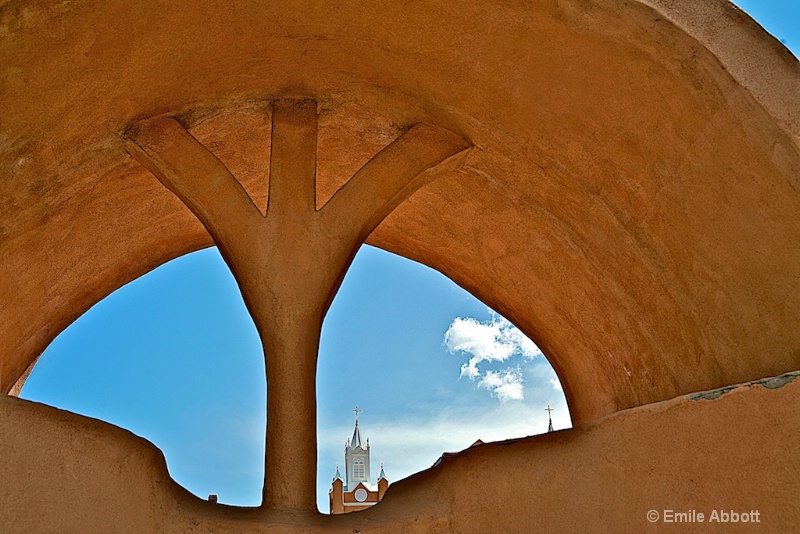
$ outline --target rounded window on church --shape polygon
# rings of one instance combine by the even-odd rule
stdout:
[[[363,502],[367,499],[368,495],[367,491],[362,488],[360,488],[355,491],[354,495],[355,499],[359,502]]]
[[[353,472],[354,478],[359,479],[363,479],[365,476],[365,468],[363,460],[357,459],[354,463]]]

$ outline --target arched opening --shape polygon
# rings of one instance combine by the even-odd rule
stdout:
[[[214,493],[224,505],[256,506],[260,503],[264,461],[265,395],[263,359],[259,340],[233,279],[215,247],[181,257],[128,284],[96,305],[57,337],[32,370],[19,396],[113,423],[147,439],[163,450],[172,478],[202,499]],[[506,360],[478,362],[483,377],[501,375],[506,367],[518,373],[517,390],[509,391],[461,373],[471,355],[446,336],[458,323],[502,331],[506,341],[517,335],[479,301],[442,275],[422,265],[366,245],[358,255],[325,321],[318,370],[318,510],[327,514],[329,484],[337,463],[343,463],[342,444],[352,433],[352,407],[361,405],[365,436],[372,438],[371,481],[376,484],[381,462],[391,483],[432,465],[442,453],[466,448],[477,439],[492,441],[546,432],[546,405],[551,405],[556,430],[570,425],[564,394],[556,389],[557,380],[545,357],[510,354]],[[469,328],[459,333],[461,342],[468,338]]]
[[[58,336],[38,360],[19,396],[113,423],[153,442],[164,454],[172,478],[204,500],[210,493],[219,495],[220,502],[251,506],[259,505],[263,476],[265,404],[264,366],[260,342],[231,275],[214,247],[178,258],[129,283],[99,302]]]
[[[792,463],[773,453],[796,441],[790,425],[744,425],[755,420],[792,421],[786,411],[764,419],[783,403],[770,402],[728,411],[701,401],[682,401],[678,396],[797,369],[798,305],[797,219],[798,117],[796,105],[797,61],[724,0],[692,4],[645,0],[638,2],[570,2],[500,5],[438,3],[408,11],[323,6],[298,20],[294,3],[244,10],[185,2],[170,11],[139,2],[124,15],[90,2],[60,10],[25,1],[11,5],[7,52],[16,61],[5,97],[8,125],[2,160],[8,171],[0,243],[4,259],[1,386],[4,392],[56,334],[90,304],[166,259],[207,244],[202,228],[156,189],[150,177],[133,169],[115,136],[134,120],[167,110],[198,110],[264,99],[291,89],[363,104],[389,125],[429,120],[466,134],[481,150],[461,173],[441,181],[403,209],[372,243],[434,266],[503,310],[557,356],[577,421],[587,422],[588,432],[557,433],[523,447],[493,446],[493,454],[468,456],[437,505],[417,491],[411,514],[396,530],[442,516],[460,518],[455,529],[511,530],[541,520],[571,531],[581,524],[616,523],[605,513],[617,505],[617,529],[641,530],[643,510],[654,502],[694,509],[714,504],[715,488],[729,487],[726,504],[773,504],[772,519],[790,509],[791,479],[760,476]],[[9,458],[23,467],[11,475],[23,527],[60,520],[64,509],[102,520],[121,508],[158,509],[135,504],[122,492],[103,502],[100,490],[81,504],[65,497],[71,480],[51,465],[34,478],[23,472],[43,457],[9,431]],[[174,518],[153,513],[152,525],[197,524],[197,509],[219,511],[210,506],[186,506]],[[519,465],[539,465],[561,475],[549,479],[532,470],[522,485],[506,484]],[[576,461],[576,447],[549,447],[550,443],[582,433],[606,439],[584,441],[582,461]],[[221,148],[256,154],[239,142],[251,132],[237,123]],[[604,415],[673,398],[684,410],[634,409],[591,423]],[[563,456],[560,462],[539,462],[542,443]],[[474,502],[485,497],[507,511],[503,519]],[[30,404],[12,413],[24,431]],[[491,475],[475,491],[472,474]],[[52,482],[49,495],[34,484]],[[617,432],[627,418],[627,440]],[[589,467],[606,469],[584,479]],[[742,448],[750,436],[766,438]],[[743,492],[736,479],[753,481]],[[596,463],[597,455],[623,453]],[[596,488],[614,487],[597,499]],[[695,440],[678,439],[685,428]],[[27,405],[6,397],[9,407]],[[537,484],[548,479],[554,492]]]
[[[444,275],[420,264],[367,245],[360,250],[323,324],[317,384],[318,414],[318,455],[317,497],[319,511],[328,513],[328,493],[338,463],[344,476],[344,441],[353,435],[354,407],[358,405],[361,434],[371,442],[371,483],[376,484],[382,463],[390,483],[432,466],[443,453],[465,449],[478,439],[487,442],[545,433],[548,428],[547,405],[553,406],[552,416],[555,430],[572,426],[567,405],[556,375],[548,361],[522,333]],[[472,376],[462,371],[472,364]]]

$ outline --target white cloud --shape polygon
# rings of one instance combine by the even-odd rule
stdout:
[[[563,392],[563,388],[560,382],[557,378],[550,378],[549,381],[553,388],[554,389],[560,392]]]
[[[477,360],[473,357],[468,363],[462,364],[461,369],[460,376],[463,377],[465,376],[473,380],[477,378],[480,374],[480,372],[477,368]]]
[[[486,371],[484,374],[478,366],[482,362],[504,362],[516,356],[521,356],[526,359],[531,359],[542,354],[536,345],[516,327],[500,315],[493,312],[491,320],[484,322],[469,317],[465,318],[459,317],[454,319],[444,336],[444,343],[451,354],[464,353],[471,355],[467,363],[462,364],[460,375],[477,382],[479,386],[488,390],[501,401],[524,399],[524,383],[519,369],[508,369],[501,371]]]
[[[482,323],[473,318],[455,318],[445,334],[444,342],[450,352],[454,353],[459,351],[468,353],[473,355],[469,364],[465,364],[466,368],[473,369],[480,361],[504,361],[513,355],[517,348],[516,344],[510,341],[503,331],[501,322],[494,320],[488,323]],[[462,366],[462,376],[466,374]]]
[[[505,402],[509,400],[523,400],[524,396],[524,389],[521,371],[518,369],[508,369],[503,372],[487,371],[482,379],[478,383],[479,386],[489,390],[501,401]]]

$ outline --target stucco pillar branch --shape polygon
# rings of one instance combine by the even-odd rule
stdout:
[[[263,217],[242,186],[221,161],[187,131],[174,118],[158,117],[136,123],[126,132],[125,137],[128,152],[140,163],[158,178],[160,182],[182,200],[185,205],[195,214],[219,245],[223,243],[228,246],[235,242],[245,241],[254,223]]]
[[[467,141],[448,130],[424,124],[414,126],[370,160],[334,196],[320,211],[316,210],[316,160],[318,117],[315,100],[277,100],[273,104],[269,191],[265,218],[227,167],[172,118],[155,118],[135,124],[126,135],[129,152],[185,203],[208,229],[235,277],[263,343],[267,380],[267,434],[263,509],[315,510],[316,467],[316,369],[322,321],[356,252],[373,229],[404,200],[437,176],[438,166],[471,147]]]
[[[362,167],[329,201],[322,209],[325,223],[335,225],[345,232],[356,232],[360,243],[401,203],[436,177],[436,173],[429,171],[451,158],[471,148],[471,144],[463,138],[448,130],[419,122],[381,151]]]

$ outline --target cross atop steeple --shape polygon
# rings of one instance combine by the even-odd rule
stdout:
[[[357,405],[356,405],[355,409],[351,411],[355,412],[356,416],[355,421],[356,419],[356,426],[358,423],[358,413],[364,410],[360,410]]]
[[[551,413],[553,410],[548,404],[546,409],[544,410],[548,412],[549,425],[548,428],[548,432],[552,432],[554,431],[552,422]]]

